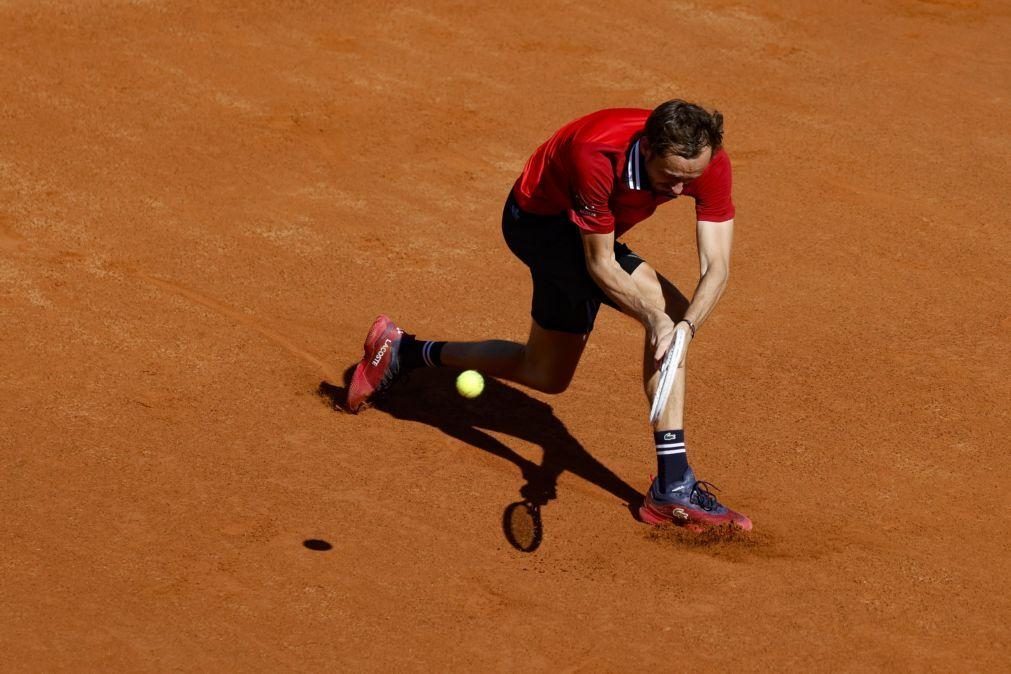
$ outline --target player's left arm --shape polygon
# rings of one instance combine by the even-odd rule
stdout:
[[[725,289],[728,282],[733,235],[734,219],[719,222],[697,221],[697,242],[700,264],[700,280],[684,317],[698,329],[714,309]]]

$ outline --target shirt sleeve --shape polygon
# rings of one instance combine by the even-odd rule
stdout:
[[[615,220],[610,208],[609,202],[614,185],[614,171],[610,158],[605,154],[584,146],[574,151],[569,168],[571,191],[571,203],[567,213],[568,219],[582,229],[594,233],[609,233],[615,230]]]
[[[722,222],[733,219],[735,215],[735,209],[732,199],[732,171],[729,157],[725,151],[721,148],[693,187],[694,197],[696,201],[696,219],[702,221]]]

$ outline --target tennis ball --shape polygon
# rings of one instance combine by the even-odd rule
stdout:
[[[456,380],[456,387],[459,394],[466,398],[475,398],[483,392],[484,386],[484,380],[481,374],[474,370],[468,370],[459,374]]]

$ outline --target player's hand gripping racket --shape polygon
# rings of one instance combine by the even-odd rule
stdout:
[[[660,368],[660,376],[653,399],[650,414],[650,424],[655,424],[663,410],[666,406],[678,367],[684,355],[687,341],[685,335],[685,331],[676,329],[674,342],[668,349]]]

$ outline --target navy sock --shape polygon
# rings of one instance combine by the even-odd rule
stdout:
[[[399,354],[401,359],[402,366],[408,369],[426,366],[431,367],[442,367],[441,352],[446,342],[419,340],[412,336],[405,335],[401,342]]]
[[[654,437],[657,454],[658,470],[658,485],[662,492],[668,491],[672,485],[683,480],[684,474],[688,466],[683,429],[676,430],[659,430],[654,432]]]

